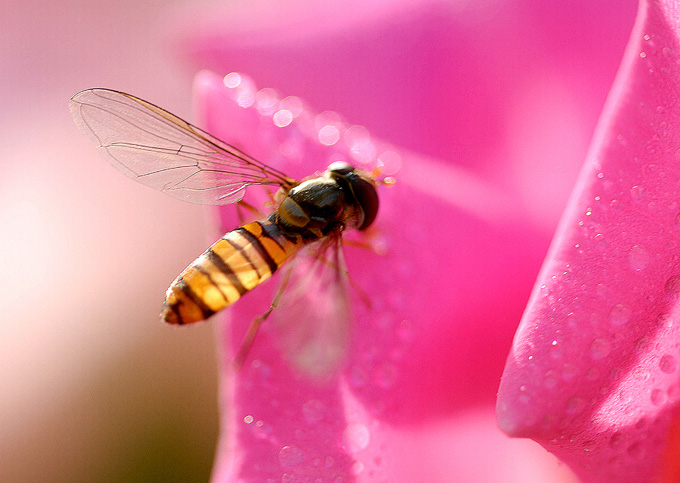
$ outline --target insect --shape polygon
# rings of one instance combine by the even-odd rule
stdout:
[[[321,254],[329,249],[338,250],[342,235],[347,229],[365,230],[375,221],[379,205],[376,183],[372,176],[344,162],[332,163],[322,175],[301,181],[293,179],[155,105],[131,95],[109,89],[87,89],[71,97],[70,108],[74,121],[114,167],[136,181],[188,202],[216,205],[223,205],[241,202],[247,187],[254,185],[267,185],[279,188],[280,204],[265,218],[239,227],[225,234],[184,270],[168,288],[161,315],[162,319],[171,324],[187,324],[204,320],[228,306],[269,278],[302,248],[317,243]],[[252,342],[259,323],[274,307],[252,325],[246,338]]]

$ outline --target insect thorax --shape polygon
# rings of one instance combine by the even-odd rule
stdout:
[[[310,242],[335,233],[339,233],[346,227],[357,227],[360,210],[352,198],[348,197],[346,191],[342,189],[336,180],[321,177],[306,181],[292,189],[276,211],[271,215],[270,220],[278,225],[284,233],[294,234],[302,237],[306,241]]]

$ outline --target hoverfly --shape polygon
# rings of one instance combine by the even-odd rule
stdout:
[[[162,319],[171,324],[187,324],[204,320],[232,304],[245,294],[269,278],[302,248],[315,244],[319,246],[319,253],[330,247],[338,249],[342,233],[347,229],[365,230],[375,221],[379,203],[374,177],[344,162],[333,162],[321,176],[298,181],[265,164],[155,105],[131,95],[109,89],[87,89],[71,97],[70,108],[74,121],[114,167],[130,178],[181,200],[200,204],[223,205],[241,202],[247,186],[267,185],[279,188],[281,201],[268,217],[244,225],[225,234],[184,270],[168,288],[161,315]],[[252,324],[241,352],[251,343],[259,324],[273,308]]]

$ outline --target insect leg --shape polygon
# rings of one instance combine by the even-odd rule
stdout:
[[[256,219],[260,219],[265,218],[265,215],[258,209],[249,203],[242,199],[242,200],[238,201],[236,205],[239,222],[242,225],[246,223],[246,221],[242,208],[254,214]]]
[[[352,278],[345,264],[342,246],[344,244],[361,247],[374,251],[371,245],[367,243],[355,242],[351,240],[345,240],[339,237],[332,243],[337,243],[337,248],[334,252],[336,261],[329,260],[325,255],[328,244],[321,247],[316,255],[317,260],[334,269],[341,275],[345,276],[353,289],[359,297],[362,302],[368,309],[372,309],[372,304],[368,295]]]
[[[251,322],[237,354],[234,360],[233,364],[236,370],[240,370],[254,341],[260,325],[271,313],[278,305],[281,298],[291,277],[291,270],[289,267],[285,272],[284,277],[278,290],[270,306],[265,313],[254,318]]]

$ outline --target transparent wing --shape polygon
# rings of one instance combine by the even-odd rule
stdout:
[[[294,180],[157,106],[128,94],[106,89],[89,89],[76,94],[70,101],[70,110],[75,123],[116,169],[136,181],[166,193],[171,196],[193,203],[222,205],[237,202],[242,198],[246,187],[250,185],[278,185],[288,189],[295,184]]]
[[[314,379],[322,379],[337,370],[344,361],[347,350],[351,318],[351,311],[347,272],[340,244],[341,236],[334,236],[308,248],[313,252],[299,254],[293,262],[291,278],[278,306],[273,315],[282,349],[287,359],[301,372]]]

